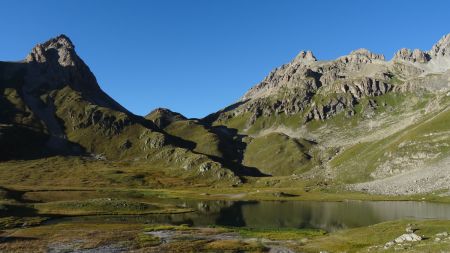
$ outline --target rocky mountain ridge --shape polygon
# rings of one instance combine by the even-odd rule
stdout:
[[[424,183],[420,193],[441,189],[449,179],[440,176],[450,168],[433,169],[450,155],[449,99],[448,92],[450,85],[450,35],[446,35],[428,51],[400,49],[389,62],[381,55],[361,48],[332,61],[320,61],[309,51],[302,51],[290,62],[274,70],[260,83],[249,90],[240,101],[202,119],[191,119],[165,108],[158,108],[144,117],[134,115],[102,91],[91,71],[76,53],[74,45],[67,36],[61,35],[42,44],[38,44],[24,60],[19,62],[0,62],[0,105],[5,109],[0,112],[0,135],[1,159],[7,161],[35,159],[57,156],[80,158],[90,164],[97,160],[105,166],[126,163],[131,172],[136,167],[143,168],[142,172],[128,176],[104,175],[105,180],[119,177],[138,184],[158,180],[148,175],[166,175],[165,183],[159,182],[159,186],[180,177],[186,183],[221,184],[236,185],[247,182],[262,182],[266,185],[304,184],[308,187],[344,186],[354,190],[388,194],[411,193],[410,178]],[[428,173],[422,173],[431,167],[441,179],[439,185],[430,183]],[[384,181],[390,182],[391,187],[379,187]],[[400,178],[397,185],[389,178]],[[395,193],[382,191],[386,189],[396,189]]]
[[[281,113],[288,115],[303,114],[303,121],[318,120],[329,118],[343,111],[350,115],[354,114],[354,108],[363,97],[370,97],[379,96],[392,91],[414,91],[418,89],[436,90],[449,88],[448,80],[444,80],[438,85],[434,84],[426,85],[431,82],[426,75],[444,74],[443,79],[447,76],[446,71],[450,69],[450,58],[448,52],[450,45],[450,36],[446,35],[434,45],[430,51],[426,52],[420,50],[400,49],[390,61],[386,61],[383,55],[373,53],[366,49],[359,49],[332,61],[318,61],[310,51],[302,51],[291,62],[273,70],[263,81],[250,89],[236,105],[231,114],[235,116],[250,113],[251,115],[248,125],[252,125],[258,117],[277,115]],[[226,117],[231,117],[230,113],[219,113],[218,120],[226,121]],[[372,101],[372,106],[376,106]]]
[[[236,103],[205,118],[205,122],[212,125],[222,125],[237,129],[240,134],[256,139],[264,138],[269,134],[283,134],[293,139],[310,141],[314,143],[302,151],[309,157],[303,164],[309,164],[306,172],[299,166],[292,165],[284,169],[284,175],[299,173],[310,180],[317,178],[343,183],[368,182],[375,180],[383,180],[392,176],[403,177],[401,185],[392,185],[392,189],[397,189],[395,194],[408,191],[412,194],[408,178],[414,178],[428,186],[434,185],[421,173],[449,155],[450,139],[446,131],[450,129],[440,123],[447,119],[448,98],[447,94],[450,87],[450,57],[448,53],[450,35],[446,35],[441,39],[428,51],[400,49],[389,62],[381,55],[373,53],[365,49],[359,49],[332,61],[321,61],[316,59],[312,52],[302,52],[290,62],[272,71],[263,81],[252,88]],[[260,149],[269,149],[274,146],[272,140],[260,145]],[[369,184],[371,192],[382,193],[383,188]],[[283,148],[271,150],[281,155]],[[430,191],[431,187],[424,187],[422,191]],[[283,154],[284,160],[292,156]],[[271,158],[268,163],[278,159]],[[362,186],[354,189],[362,190]]]

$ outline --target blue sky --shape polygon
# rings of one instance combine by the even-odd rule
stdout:
[[[131,1],[89,0],[67,1],[54,0],[42,1],[28,0],[8,1],[1,1],[0,14],[3,20],[0,24],[0,60],[22,60],[34,45],[62,33],[68,35],[76,46],[77,52],[91,68],[103,89],[120,103],[136,114],[144,115],[157,107],[165,107],[182,113],[189,117],[202,117],[236,101],[251,87],[260,81],[274,68],[289,61],[301,50],[312,50],[318,59],[332,59],[364,46],[373,52],[385,54],[388,59],[401,47],[428,49],[442,36],[450,32],[450,1],[381,0],[377,1],[351,0],[338,1],[250,0],[191,0]]]

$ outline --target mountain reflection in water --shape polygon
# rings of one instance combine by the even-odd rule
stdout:
[[[80,220],[84,222],[91,220],[98,222],[99,218],[107,222],[165,223],[176,224],[188,224],[194,226],[209,226],[213,225],[258,228],[317,228],[329,231],[335,231],[341,229],[365,226],[391,220],[406,219],[450,219],[450,204],[407,201],[355,201],[333,202],[298,201],[204,201],[192,200],[186,201],[174,200],[174,204],[195,209],[195,212],[179,214],[165,215],[106,216],[101,217],[97,216],[68,218],[73,221]]]

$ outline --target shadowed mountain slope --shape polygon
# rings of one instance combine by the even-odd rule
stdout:
[[[87,66],[78,56],[70,39],[62,35],[34,47],[25,60],[18,62],[0,62],[0,102],[3,109],[0,116],[1,132],[0,139],[2,159],[7,160],[19,158],[24,159],[37,158],[55,155],[89,156],[101,160],[129,160],[146,162],[165,170],[175,169],[180,174],[229,181],[240,181],[230,170],[206,156],[189,150],[189,143],[167,134],[151,121],[131,113],[102,91],[93,75]],[[10,145],[16,142],[20,145]]]

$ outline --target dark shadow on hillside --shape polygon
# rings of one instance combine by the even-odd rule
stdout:
[[[28,202],[23,199],[23,195],[27,192],[25,191],[14,190],[1,186],[0,187],[0,191],[1,191],[5,192],[5,196],[3,196],[7,199],[12,199],[18,202]]]
[[[20,109],[20,104],[16,105],[12,102],[3,96],[0,97],[0,105],[2,109],[0,112],[0,160],[22,159],[27,160],[53,156],[58,155],[81,155],[85,154],[84,149],[79,145],[69,141],[63,137],[64,132],[52,133],[47,133],[40,125],[39,120],[45,125],[49,119],[45,119],[36,114],[32,109],[48,110],[52,120],[57,122],[55,108],[48,105],[39,99],[40,95],[51,90],[48,84],[38,80],[29,87],[24,87],[26,76],[31,72],[38,75],[47,71],[51,63],[0,62],[0,93],[5,94],[6,89],[13,90],[16,92],[20,102],[34,112],[32,114],[26,109]],[[67,82],[57,73],[69,73],[68,67],[63,67],[58,64],[52,64],[53,69],[49,72],[64,80],[56,80],[62,88]],[[50,142],[59,144],[51,147]],[[31,104],[30,96],[34,97]],[[30,117],[34,113],[33,121]]]
[[[254,167],[249,167],[241,164],[234,161],[229,160],[214,156],[206,155],[212,160],[218,162],[230,169],[238,176],[264,177],[268,177],[271,176],[263,173],[258,169]],[[245,182],[245,178],[241,178],[241,180]]]
[[[241,105],[244,104],[250,100],[246,100],[244,101],[240,101],[233,104],[217,112],[211,114],[202,119],[201,118],[201,122],[207,125],[211,126],[212,123],[217,120],[220,114],[226,112],[231,111],[235,109]]]
[[[46,146],[46,142],[52,137],[48,135],[25,126],[13,125],[4,126],[0,126],[0,161],[17,160],[15,159],[29,160],[50,157],[60,155],[86,155],[84,148],[77,144],[69,141],[63,138],[53,136],[52,138],[62,145],[57,149]]]
[[[212,125],[218,118],[222,113],[230,111],[235,109],[243,104],[245,104],[248,100],[237,102],[215,113],[209,115],[202,119],[199,119],[198,122],[203,125],[220,138],[219,149],[224,155],[224,159],[216,158],[220,162],[229,167],[237,174],[243,176],[251,176],[258,177],[271,176],[261,172],[260,170],[254,167],[249,167],[242,164],[247,144],[242,140],[248,136],[240,134],[237,129],[227,127],[223,125],[217,126]]]
[[[198,121],[199,124],[203,124],[203,126],[211,132],[215,134],[219,139],[219,144],[218,148],[223,155],[223,157],[209,156],[211,159],[220,163],[231,169],[236,175],[241,176],[263,177],[270,176],[261,172],[258,168],[243,165],[243,160],[245,151],[247,144],[242,140],[247,136],[245,135],[239,134],[237,129],[231,128],[224,126],[213,126],[206,124],[202,121]],[[244,181],[246,179],[240,178]]]
[[[169,137],[169,143],[171,143],[178,147],[189,149],[191,152],[204,155],[214,161],[219,163],[232,170],[236,175],[241,176],[250,176],[257,177],[270,176],[260,172],[257,168],[245,166],[241,164],[242,160],[242,155],[238,155],[240,152],[236,152],[235,148],[226,143],[222,139],[219,145],[219,149],[226,156],[223,158],[194,151],[197,145],[197,143],[175,136],[171,135],[166,132],[162,132]],[[245,178],[240,178],[243,180]]]
[[[244,154],[247,144],[242,140],[247,136],[239,134],[237,129],[229,128],[225,126],[207,126],[209,130],[217,135],[220,139],[219,146],[219,150],[224,154],[224,158],[222,162],[227,166],[233,169],[238,175],[259,177],[270,176],[263,173],[256,168],[243,165]]]
[[[33,241],[38,239],[34,237],[24,237],[8,236],[4,237],[0,236],[0,243],[5,243],[21,241]]]
[[[21,205],[2,204],[2,208],[0,211],[0,217],[8,217],[12,216],[17,217],[31,217],[38,216],[38,215],[37,211],[33,208],[22,205]]]
[[[175,145],[175,146],[191,150],[192,151],[196,148],[197,144],[194,142],[187,140],[184,139],[170,134],[161,129],[156,129],[155,131],[162,133],[168,137],[167,142],[168,140],[168,143]],[[146,121],[153,123],[151,120],[146,120],[148,119],[142,118]]]

